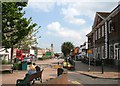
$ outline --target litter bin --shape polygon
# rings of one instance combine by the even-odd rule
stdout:
[[[63,69],[62,68],[58,68],[57,71],[57,76],[61,75],[62,73],[63,75]]]
[[[14,63],[18,63],[19,59],[17,58],[15,58],[14,61]]]
[[[22,70],[27,70],[27,63],[28,62],[25,61],[21,62]]]

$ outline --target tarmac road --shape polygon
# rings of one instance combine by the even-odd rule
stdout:
[[[93,84],[91,85],[98,84],[115,84],[113,85],[118,84],[118,80],[110,79],[102,79],[94,78],[84,75],[81,74],[76,72],[77,71],[71,72],[69,70],[68,75],[68,77],[69,81],[74,82],[75,81],[79,83],[77,84],[85,84],[83,85],[87,84],[85,85],[89,84]]]

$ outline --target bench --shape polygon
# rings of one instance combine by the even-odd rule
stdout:
[[[16,83],[16,86],[30,86],[30,85],[35,83],[35,80],[39,80],[42,84],[42,74],[43,70],[41,71],[40,71],[30,75],[29,74],[25,74],[27,75],[23,78],[25,79],[18,79]],[[33,82],[33,83],[32,84],[32,82]]]
[[[13,69],[12,65],[2,65],[2,68],[0,70],[1,72],[6,71],[10,71],[10,73],[13,73]]]

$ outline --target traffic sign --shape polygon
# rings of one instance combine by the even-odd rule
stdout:
[[[92,53],[94,52],[91,50],[87,50],[87,52],[91,54]]]

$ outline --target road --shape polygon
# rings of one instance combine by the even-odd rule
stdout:
[[[91,86],[94,86],[96,83],[96,85],[101,84],[104,85],[103,84],[111,84],[110,86],[113,84],[113,86],[115,86],[115,84],[118,84],[118,80],[108,79],[104,79],[92,78],[88,76],[84,75],[81,75],[77,70],[75,71],[68,71],[68,81],[72,84],[77,84],[79,86],[85,86],[89,84],[90,85],[91,83]],[[64,60],[60,59],[58,60],[56,59],[51,59],[53,60],[38,61],[36,61],[36,64],[39,64],[42,68],[46,69],[44,73],[43,71],[43,81],[46,81],[47,78],[54,77],[53,75],[57,74],[56,73],[56,69],[54,69],[54,65],[57,65],[58,62],[62,62]],[[23,78],[27,71],[14,71],[14,73],[12,74],[3,74],[2,77],[2,83],[5,84],[15,84],[17,79]],[[83,65],[85,64],[81,65],[82,66],[83,66],[82,68],[83,70],[85,66]],[[52,68],[51,70],[48,68]],[[52,76],[50,75],[53,74]],[[12,76],[12,80],[11,78]]]
[[[75,71],[68,71],[68,81],[73,84],[76,84],[80,86],[93,85],[91,86],[98,85],[105,85],[105,86],[109,84],[110,86],[113,85],[113,86],[117,85],[118,86],[118,80],[112,79],[104,79],[94,78],[84,75],[80,74],[77,70]],[[81,66],[82,68],[80,69],[84,69],[84,68],[86,64],[82,63],[81,62]],[[59,60],[55,62],[52,62],[52,64],[57,64],[57,62],[61,61]],[[62,59],[62,61],[63,61],[63,60]]]
[[[90,85],[91,83],[92,86],[96,84],[97,85],[102,84],[100,85],[105,85],[103,84],[108,85],[109,84],[115,86],[115,84],[118,84],[118,80],[110,79],[104,79],[94,78],[84,75],[80,74],[77,70],[75,71],[68,71],[68,81],[73,84],[79,84],[81,86]],[[49,65],[52,63],[52,65],[56,65],[57,63],[61,61],[61,60],[56,60],[58,61],[54,60],[56,61],[51,62]],[[80,69],[84,69],[84,68],[86,64],[81,63],[81,67],[84,67],[82,68]],[[62,61],[63,61],[64,60],[62,60]]]
[[[112,84],[110,85],[114,84],[114,85],[115,86],[115,84],[119,84],[118,83],[118,80],[108,79],[104,79],[92,78],[88,76],[84,75],[81,74],[76,71],[72,72],[69,71],[68,74],[68,79],[71,83],[76,84],[81,84],[84,86],[89,84],[93,85],[92,86],[96,84],[96,85],[100,84],[104,85],[102,84]],[[83,85],[83,84],[84,84],[85,85]]]

